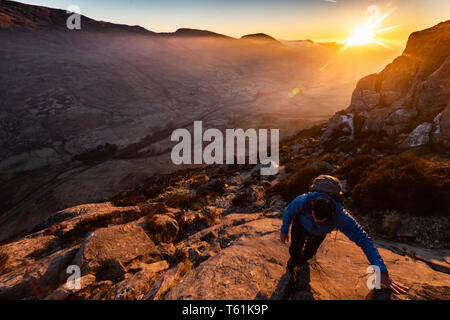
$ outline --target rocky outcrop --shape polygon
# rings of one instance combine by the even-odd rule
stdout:
[[[178,224],[174,216],[169,214],[156,214],[150,223],[152,229],[152,233],[154,233],[156,238],[159,242],[172,243],[176,238],[178,234],[179,228]]]
[[[414,33],[410,36],[406,48],[401,56],[397,58],[382,71],[378,74],[369,75],[359,81],[353,94],[350,106],[329,120],[326,130],[322,136],[322,143],[332,148],[339,148],[339,143],[357,140],[355,145],[359,147],[370,142],[380,145],[384,143],[384,148],[395,149],[400,146],[410,148],[429,144],[448,152],[450,143],[448,131],[448,105],[450,97],[450,21],[446,21],[428,29]],[[354,128],[349,130],[348,119],[353,118]]]
[[[157,199],[152,200],[141,207],[115,207],[110,203],[80,206],[64,210],[42,223],[24,238],[0,247],[0,252],[7,255],[0,278],[0,299],[115,299],[119,300],[142,299],[158,300],[197,299],[346,299],[449,299],[450,275],[450,252],[445,249],[424,249],[396,242],[376,239],[375,243],[386,263],[392,277],[411,288],[407,295],[396,296],[382,290],[372,291],[366,286],[368,263],[360,248],[338,232],[328,236],[309,266],[302,268],[294,275],[286,271],[286,264],[289,258],[288,247],[279,241],[281,219],[286,203],[275,196],[257,206],[250,204],[254,211],[245,213],[239,211],[233,200],[250,188],[255,195],[253,201],[260,202],[265,185],[269,188],[279,183],[282,176],[287,174],[281,166],[279,175],[268,182],[254,173],[256,168],[244,167],[230,174],[220,173],[224,183],[223,195],[197,210],[166,207],[161,202],[175,192],[186,194],[194,179],[190,177],[179,180]],[[415,221],[413,230],[407,218],[397,232],[406,238],[417,236],[419,230]],[[80,267],[80,286],[74,288],[68,284],[71,269]],[[324,159],[314,162],[314,166],[330,170],[333,166]],[[429,232],[442,232],[432,227]],[[421,223],[426,225],[428,220],[422,218]]]
[[[236,228],[247,230],[238,240],[234,241],[219,254],[202,263],[196,268],[188,273],[165,295],[166,299],[317,299],[333,300],[350,299],[372,299],[374,294],[367,288],[368,273],[366,274],[368,263],[360,248],[339,233],[328,237],[308,269],[293,283],[290,275],[286,273],[285,265],[289,256],[287,247],[279,242],[278,237],[280,222],[278,218],[260,216],[260,218],[244,224]],[[410,292],[404,296],[387,296],[394,299],[424,299],[432,296],[449,299],[448,291],[450,284],[450,275],[433,270],[427,263],[410,258],[407,251],[403,251],[400,244],[383,242],[380,252],[389,268],[391,276],[411,288]],[[229,233],[237,231],[230,228]],[[409,247],[410,253],[414,249]]]
[[[79,279],[80,286],[78,287],[74,286],[70,286],[69,283],[66,283],[57,289],[50,295],[45,298],[45,300],[64,300],[84,289],[91,286],[95,283],[96,278],[93,274],[89,274],[84,276]]]
[[[97,272],[104,267],[110,268],[112,266],[108,264],[111,261],[117,261],[123,264],[127,264],[140,257],[155,256],[159,256],[159,252],[153,242],[144,231],[141,227],[134,225],[120,225],[107,228],[98,229],[87,236],[72,264],[80,266],[82,273],[84,274],[92,272]]]
[[[434,130],[432,133],[431,138],[434,144],[441,147],[442,149],[446,150],[450,149],[450,102],[445,109],[434,119]]]
[[[114,290],[113,299],[118,300],[138,300],[142,299],[144,295],[148,290],[151,284],[155,279],[158,273],[167,269],[168,269],[169,265],[166,261],[155,262],[157,263],[147,264],[140,264],[139,267],[140,271],[130,276],[126,279],[116,285]]]
[[[50,255],[38,261],[28,260],[28,264],[22,265],[5,274],[0,276],[0,299],[43,299],[50,294],[67,278],[65,271],[70,262],[73,258],[79,248],[70,248]],[[14,256],[14,252],[9,251],[8,255]]]
[[[413,130],[405,140],[402,145],[406,147],[415,147],[425,145],[430,141],[430,133],[432,129],[432,124],[430,123],[423,123]]]

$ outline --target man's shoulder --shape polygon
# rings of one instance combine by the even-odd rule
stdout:
[[[296,203],[296,204],[300,203],[304,203],[306,201],[310,201],[310,194],[312,193],[305,193],[303,194],[302,194],[298,196],[291,201],[291,203]]]

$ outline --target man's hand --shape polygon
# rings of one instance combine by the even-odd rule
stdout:
[[[287,244],[289,241],[289,235],[287,234],[280,233],[280,239],[282,243]]]
[[[397,282],[391,280],[388,274],[383,272],[382,274],[381,272],[381,278],[380,280],[382,287],[387,288],[391,290],[396,294],[406,294],[406,291],[410,289],[409,288]]]

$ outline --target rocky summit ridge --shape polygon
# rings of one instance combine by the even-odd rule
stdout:
[[[352,96],[351,103],[347,109],[338,113],[328,121],[326,130],[322,137],[323,143],[329,146],[338,148],[344,142],[353,147],[363,149],[373,142],[378,149],[404,149],[421,146],[430,146],[444,153],[448,153],[450,149],[450,21],[446,21],[426,30],[415,32],[410,36],[403,54],[397,58],[380,73],[370,75],[360,80]]]
[[[280,196],[265,200],[265,190],[282,183],[285,167],[276,178],[260,177],[258,168],[241,166],[227,169],[216,168],[204,173],[177,175],[175,180],[167,180],[163,190],[156,188],[147,191],[147,198],[122,197],[111,202],[83,205],[61,211],[34,228],[28,235],[0,247],[0,299],[184,299],[412,299],[449,299],[450,275],[449,251],[444,248],[432,250],[385,239],[374,240],[393,277],[411,288],[407,295],[395,296],[384,290],[370,291],[366,285],[368,263],[360,248],[339,233],[329,235],[313,261],[295,275],[285,272],[289,249],[279,241],[281,219],[286,203]],[[81,273],[81,288],[69,288],[67,271],[79,265]]]

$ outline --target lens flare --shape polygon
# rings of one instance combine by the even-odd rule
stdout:
[[[373,22],[369,20],[368,22],[363,25],[357,26],[353,33],[350,37],[339,42],[341,44],[346,44],[338,51],[340,52],[344,51],[350,47],[355,46],[364,46],[369,44],[374,43],[383,47],[389,48],[389,46],[382,41],[382,39],[378,38],[377,35],[384,32],[392,30],[399,27],[400,25],[382,28],[381,28],[380,24],[388,17],[393,13],[395,9],[391,9],[391,10]]]
[[[374,40],[374,33],[373,29],[369,26],[361,26],[357,27],[352,35],[349,39],[350,44],[359,46],[366,45],[370,43]]]
[[[343,45],[337,53],[341,53],[351,47],[360,46],[366,46],[373,43],[385,48],[391,48],[384,41],[382,38],[378,37],[379,34],[398,28],[401,25],[397,25],[388,27],[381,27],[381,23],[395,11],[395,7],[382,16],[374,18],[373,17],[369,18],[367,22],[361,25],[357,25],[350,37],[338,42],[338,44]],[[380,9],[376,6],[372,6],[368,8],[368,13],[373,13],[372,11],[379,14]],[[320,71],[322,71],[328,67],[332,63],[334,58],[333,58],[320,68]],[[378,10],[373,10],[376,7]]]

